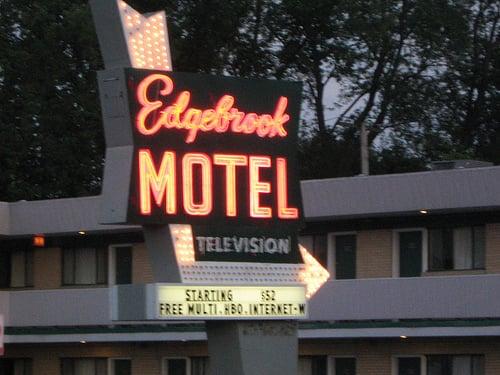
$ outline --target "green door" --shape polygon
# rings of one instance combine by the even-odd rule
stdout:
[[[422,231],[413,231],[409,232],[399,232],[399,241],[400,277],[417,277],[421,276],[422,270]]]
[[[115,249],[116,267],[116,284],[119,285],[128,284],[132,284],[132,247],[128,246],[126,247],[118,247]]]
[[[339,235],[335,236],[335,275],[334,275],[336,279],[352,279],[356,278],[356,236],[350,234],[348,235]]]

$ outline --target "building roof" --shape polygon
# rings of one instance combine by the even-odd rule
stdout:
[[[426,210],[432,213],[443,213],[465,211],[481,211],[496,210],[500,208],[500,167],[477,168],[445,170],[411,173],[353,177],[303,181],[302,188],[305,216],[310,221],[357,218],[355,217],[374,217],[418,214],[420,210]]]
[[[432,213],[441,213],[500,210],[500,166],[492,167],[445,170],[412,173],[325,179],[303,181],[301,185],[305,215],[308,221],[337,220],[370,217],[396,216],[417,214],[421,210],[426,210]],[[139,230],[138,226],[100,225],[99,221],[101,196],[73,198],[33,201],[22,201],[10,203],[0,202],[0,235],[19,236],[37,233],[53,234],[72,233],[83,230],[88,232],[107,231],[122,231]]]

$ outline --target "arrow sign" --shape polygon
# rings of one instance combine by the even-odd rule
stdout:
[[[127,44],[132,67],[136,68],[151,69],[155,69],[171,71],[172,66],[167,27],[166,16],[163,11],[153,13],[146,16],[140,13],[128,5],[125,1],[117,0],[121,18],[123,30]]]
[[[200,283],[209,284],[213,283],[228,284],[251,282],[257,284],[279,285],[300,283],[306,285],[306,298],[310,299],[329,278],[330,274],[314,257],[307,249],[300,245],[300,253],[304,264],[279,264],[232,262],[214,262],[196,261],[192,230],[190,225],[170,224],[170,231],[174,246],[177,263],[181,272],[182,283]]]
[[[299,244],[299,249],[304,262],[304,269],[300,271],[299,278],[300,282],[306,285],[306,296],[309,300],[328,279],[330,276],[329,272],[307,251],[308,250]]]

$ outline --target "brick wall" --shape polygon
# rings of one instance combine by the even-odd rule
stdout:
[[[383,278],[392,277],[393,247],[393,233],[391,229],[385,230],[370,230],[357,232],[357,264],[356,268],[357,278]],[[61,287],[62,270],[61,249],[57,248],[36,248],[34,254],[34,289],[53,289]],[[466,271],[426,272],[423,276],[446,276],[491,273],[500,273],[500,223],[486,224],[486,271],[478,270]],[[148,254],[145,245],[141,243],[133,246],[133,283],[144,283],[153,282],[153,274]]]
[[[430,341],[409,339],[402,341],[383,341],[373,340],[369,341],[349,342],[310,341],[301,343],[300,349],[301,355],[312,355],[351,356],[356,358],[357,366],[357,375],[398,375],[391,372],[393,360],[399,356],[422,356],[436,354],[462,354],[466,355],[475,354],[485,354],[485,375],[500,375],[500,340],[480,340],[476,339],[450,340],[441,339]]]
[[[441,339],[429,341],[408,339],[403,342],[399,340],[383,341],[359,341],[355,342],[323,340],[311,340],[300,342],[300,355],[314,355],[349,356],[355,357],[357,361],[357,375],[392,375],[393,360],[398,356],[423,356],[431,354],[485,354],[485,375],[500,375],[500,339],[489,340],[467,339],[446,341]],[[18,357],[33,358],[34,371],[32,375],[60,375],[60,358],[98,357],[107,358],[130,358],[132,362],[132,375],[161,375],[162,359],[166,357],[180,357],[207,356],[206,342],[178,343],[149,343],[99,344],[24,346],[16,346],[8,345],[6,353],[6,357]]]
[[[392,230],[373,230],[371,231],[361,231],[357,233],[357,255],[356,260],[357,264],[356,268],[357,278],[385,278],[392,277]]]
[[[36,248],[34,252],[34,289],[53,289],[61,287],[62,277],[62,254],[60,248]]]
[[[486,224],[486,269],[487,273],[500,273],[500,223],[495,223],[491,224]]]
[[[153,273],[148,253],[145,244],[141,243],[133,246],[132,267],[132,279],[133,283],[152,283],[154,279],[153,277]]]

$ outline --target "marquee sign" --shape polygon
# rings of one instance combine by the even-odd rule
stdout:
[[[307,306],[304,286],[279,286],[261,287],[239,286],[200,286],[159,284],[155,286],[154,294],[155,303],[151,305],[157,307],[152,315],[154,319],[162,320],[167,319],[184,319],[188,318],[209,319],[274,319],[278,318],[293,319],[303,319],[307,317]]]

